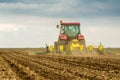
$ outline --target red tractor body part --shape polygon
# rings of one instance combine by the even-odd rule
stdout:
[[[61,23],[61,25],[80,25],[80,23],[78,22],[68,22],[64,23]]]
[[[85,40],[84,35],[79,34],[78,36],[78,40],[84,40],[84,38]]]
[[[67,40],[67,36],[63,34],[60,34],[59,37],[61,40]]]

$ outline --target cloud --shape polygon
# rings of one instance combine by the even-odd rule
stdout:
[[[20,29],[24,29],[26,28],[19,26],[21,25],[13,24],[1,24],[0,22],[0,31],[2,32],[6,32],[19,31]]]
[[[40,16],[57,17],[65,17],[67,18],[72,17],[70,18],[76,17],[80,17],[78,18],[85,16],[83,17],[88,16],[86,17],[91,16],[112,16],[119,15],[120,11],[119,8],[120,10],[119,4],[115,1],[98,1],[98,0],[96,1],[92,0],[87,2],[87,1],[78,0],[74,1],[75,0],[68,1],[70,0],[63,1],[65,0],[56,1],[58,0],[54,1],[55,0],[49,1],[48,0],[42,1],[38,1],[40,0],[34,1],[30,0],[29,2],[29,0],[23,1],[24,0],[20,1],[14,0],[12,1],[2,1],[0,4],[0,14],[11,14],[28,15],[35,15]],[[52,3],[49,3],[50,2]]]
[[[1,3],[43,3],[41,4],[45,3],[50,4],[58,2],[60,0],[0,0]]]

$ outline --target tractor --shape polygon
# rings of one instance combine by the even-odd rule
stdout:
[[[61,53],[72,54],[76,54],[79,53],[77,54],[84,52],[86,48],[86,44],[85,40],[84,35],[81,34],[80,27],[80,23],[78,22],[64,22],[60,21],[60,25],[55,26],[59,29],[60,29],[60,33],[58,39],[58,41],[54,42],[54,49],[55,53]]]

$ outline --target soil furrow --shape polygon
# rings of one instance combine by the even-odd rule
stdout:
[[[97,80],[102,78],[99,78],[99,76],[105,74],[103,75],[107,75],[110,76],[106,73],[109,73],[105,71],[104,72],[100,72],[100,71],[89,68],[86,68],[86,66],[90,66],[89,65],[85,65],[85,68],[83,65],[83,67],[81,66],[77,67],[79,66],[76,67],[75,63],[73,62],[75,64],[70,65],[65,64],[61,63],[60,64],[58,60],[56,63],[54,59],[51,63],[49,59],[49,62],[48,60],[46,60],[50,58],[44,59],[42,55],[42,60],[39,56],[39,59],[36,59],[36,57],[34,61],[34,58],[28,56],[25,57],[30,58],[28,59],[34,62],[37,62],[39,64],[50,67],[56,69],[58,69],[63,70],[67,72],[76,75],[74,76],[84,77],[88,79],[93,79],[94,77],[94,80],[96,79]],[[91,72],[91,74],[86,74],[85,72],[86,75],[82,75],[85,74],[82,72],[84,72],[87,71]],[[68,61],[64,61],[64,63],[67,62],[68,64]],[[52,66],[56,64],[58,66]],[[79,72],[73,72],[77,70]],[[16,55],[19,56],[20,58],[20,55]],[[56,67],[59,66],[60,65],[60,67]],[[63,68],[66,67],[68,68]],[[96,76],[91,76],[94,75]],[[96,67],[95,65],[94,67]],[[111,75],[113,75],[112,73]],[[97,77],[98,75],[98,79]],[[81,70],[82,69],[84,70]]]
[[[13,79],[20,80],[120,80],[120,56],[110,55],[105,55],[89,56],[81,55],[77,56],[69,55],[63,55],[53,54],[55,55],[50,54],[32,54],[32,52],[35,53],[34,50],[39,51],[36,49],[0,49],[0,75],[2,71],[6,77],[7,78],[0,78],[0,80],[7,80],[5,79],[11,80],[9,79],[15,80]],[[9,76],[12,75],[13,77]],[[43,50],[42,48],[41,51]],[[31,52],[29,51],[33,51]]]
[[[30,71],[29,73],[26,67],[25,69],[19,62],[16,62],[16,59],[10,57],[9,55],[5,54],[1,56],[4,58],[4,59],[15,73],[17,74],[17,76],[23,80],[33,80],[38,78],[33,77],[35,75],[30,75]],[[42,77],[41,79],[42,80]],[[38,79],[38,80],[39,80],[39,79]]]
[[[71,76],[71,74],[65,73],[63,74],[63,71],[61,71],[57,69],[50,68],[49,66],[41,65],[41,64],[34,63],[34,62],[28,61],[27,64],[25,63],[28,59],[23,59],[23,58],[20,59],[20,58],[16,58],[15,56],[12,55],[8,55],[15,59],[16,58],[16,61],[18,61],[20,64],[24,65],[25,67],[29,67],[30,68],[30,70],[34,70],[36,73],[39,73],[39,75],[40,75],[46,78],[46,79],[50,79],[53,80],[53,78],[56,80],[56,79],[60,79],[60,80],[70,80],[70,79],[75,79],[76,80],[74,76]],[[53,77],[54,76],[54,77]]]

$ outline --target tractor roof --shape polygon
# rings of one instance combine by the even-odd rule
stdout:
[[[61,23],[61,25],[80,25],[80,23],[78,22],[63,22],[65,23]]]

